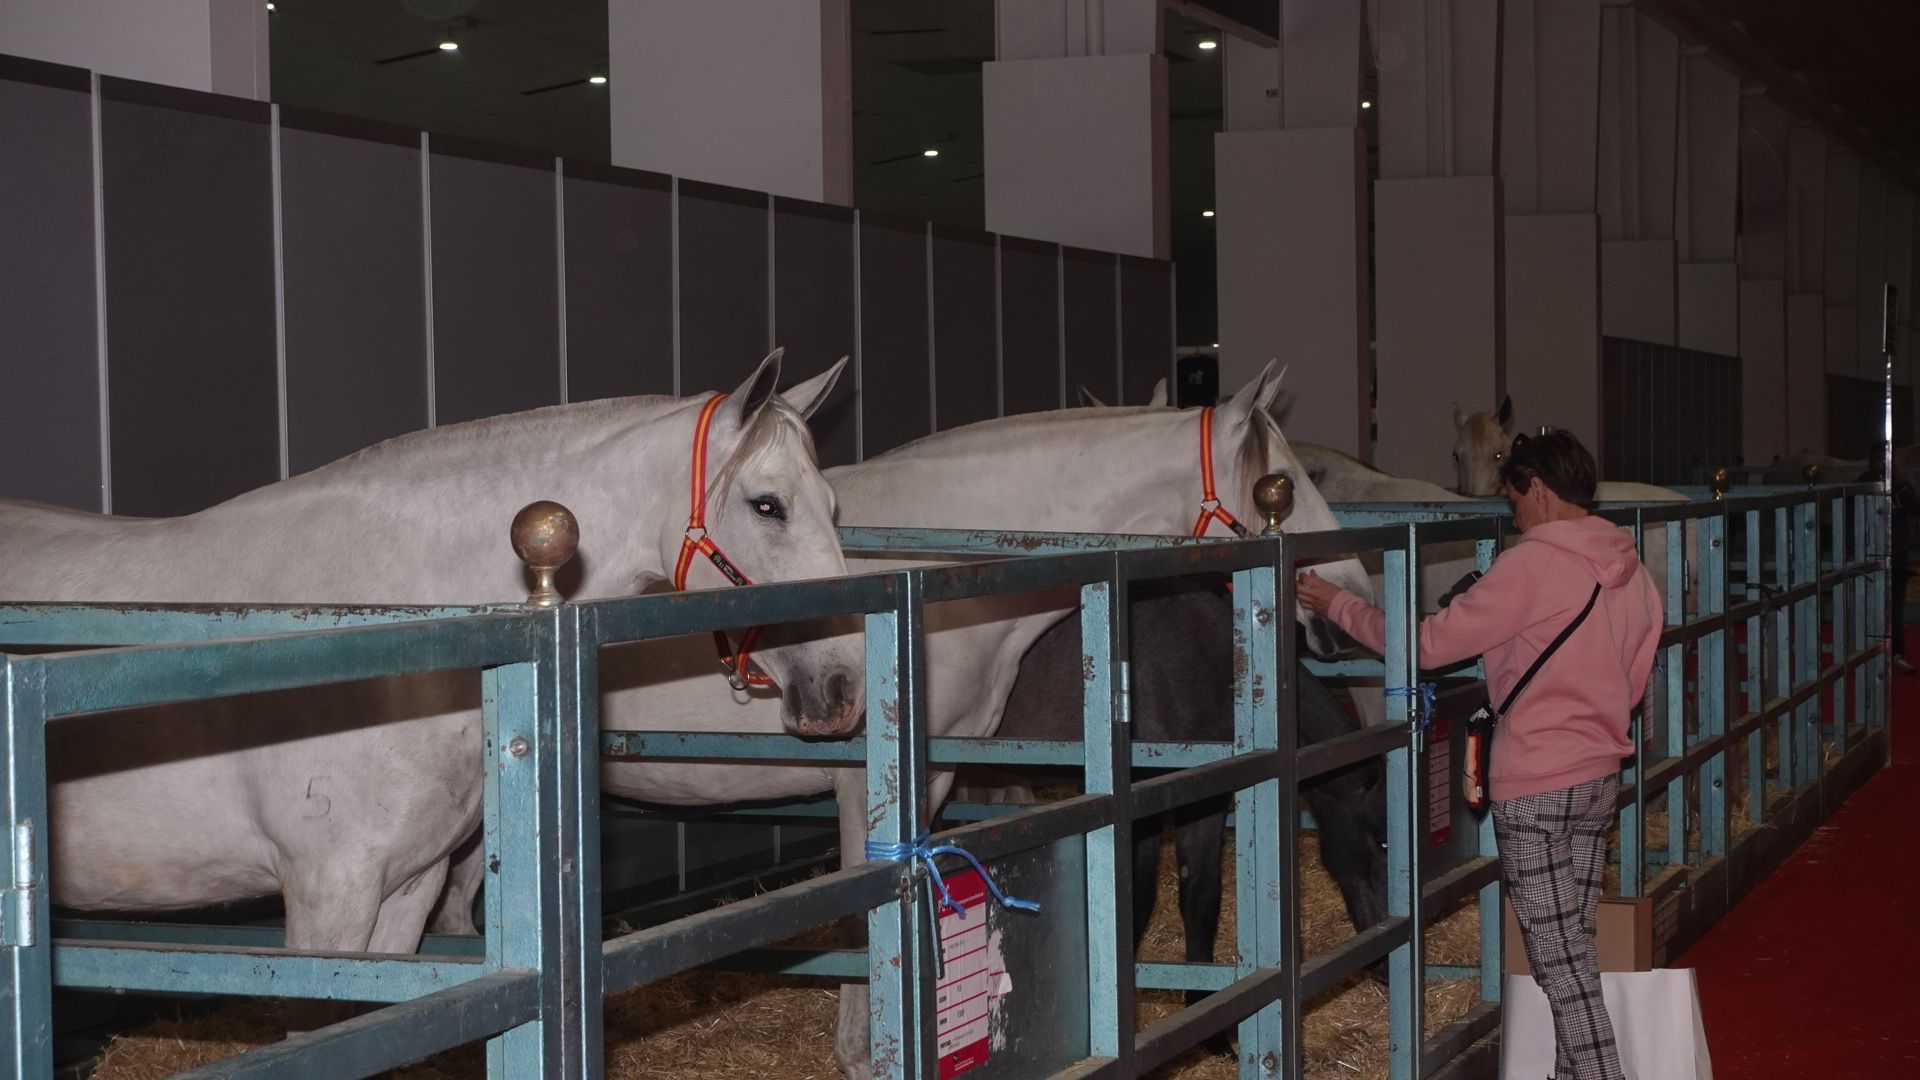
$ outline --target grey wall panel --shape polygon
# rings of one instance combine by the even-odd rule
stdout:
[[[928,343],[926,224],[917,220],[863,212],[860,222],[861,401],[864,457],[868,459],[932,432]]]
[[[1078,386],[1084,386],[1102,400],[1111,403],[1119,399],[1116,305],[1116,255],[1068,247],[1063,254],[1063,317],[1068,399],[1069,404],[1078,403]]]
[[[769,350],[768,283],[768,197],[765,193],[682,180],[679,193],[680,343],[681,389],[686,394],[712,390],[731,391],[745,379]]]
[[[434,358],[434,384],[438,423],[442,425],[557,403],[560,393],[557,225],[552,160],[509,154],[459,140],[434,137],[430,143]]]
[[[103,78],[102,131],[113,509],[125,515],[175,515],[199,510],[280,477],[269,113],[266,104]]]
[[[374,443],[427,426],[426,317],[418,142],[402,130],[385,140],[305,129],[322,125],[286,110],[282,116],[281,154],[288,461],[290,473],[299,474]]]
[[[999,404],[995,270],[995,238],[989,233],[935,224],[932,238],[934,317],[935,427],[944,430],[997,416]]]
[[[571,162],[565,162],[564,214],[568,399],[574,401],[638,394],[672,394],[673,390],[672,207],[671,179],[663,175]]]
[[[1058,245],[1003,236],[1000,241],[1001,267],[1002,364],[1006,415],[1062,408],[1060,387],[1059,252]]]
[[[1160,379],[1171,379],[1174,349],[1173,328],[1173,264],[1131,256],[1120,256],[1120,346],[1122,358],[1122,383],[1119,404],[1144,405]]]
[[[0,462],[0,497],[32,499],[95,511],[102,509],[98,395],[90,77],[86,71],[0,58],[0,171],[0,333]]]
[[[785,348],[783,383],[788,385],[818,373],[843,356],[852,356],[855,346],[854,213],[849,208],[778,197],[774,202],[775,241],[774,252],[775,343]],[[828,400],[818,408],[809,422],[823,466],[850,464],[857,459],[857,394],[853,370],[845,371]]]

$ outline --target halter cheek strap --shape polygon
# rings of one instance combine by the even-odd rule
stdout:
[[[1200,456],[1203,492],[1199,515],[1190,534],[1196,538],[1205,536],[1212,523],[1217,520],[1242,538],[1249,536],[1248,530],[1223,506],[1216,493],[1212,445],[1213,407],[1205,407],[1200,411]]]
[[[698,417],[692,447],[690,514],[673,575],[673,587],[683,591],[695,553],[705,556],[735,587],[754,584],[711,538],[705,527],[707,446],[713,416],[728,395],[722,393],[715,396],[706,403]],[[750,652],[762,635],[764,627],[754,626],[744,633],[737,648],[733,646],[725,632],[716,630],[713,634],[721,665],[727,670],[730,683],[739,691],[751,686],[769,687],[774,685],[771,678],[749,667]]]

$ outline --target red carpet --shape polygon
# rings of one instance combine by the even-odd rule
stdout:
[[[1894,676],[1894,763],[1866,785],[1792,858],[1763,882],[1673,966],[1696,968],[1716,1080],[1852,1080],[1856,1078],[1920,1078],[1920,706],[1920,676]],[[1913,657],[1920,632],[1910,626],[1908,648]]]

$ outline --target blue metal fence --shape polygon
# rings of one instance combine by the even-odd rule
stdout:
[[[1484,567],[1504,536],[1492,505],[1344,507],[1345,531],[1233,542],[847,529],[848,549],[1020,557],[833,580],[535,608],[415,609],[0,607],[0,641],[89,649],[6,658],[5,824],[13,841],[12,880],[0,918],[4,1047],[19,1076],[50,1073],[52,986],[383,1001],[397,1005],[199,1070],[201,1076],[367,1075],[485,1037],[490,1077],[601,1076],[601,1001],[616,990],[713,963],[868,979],[876,1076],[936,1076],[934,898],[914,860],[869,862],[602,942],[597,770],[601,752],[685,758],[837,760],[865,765],[870,838],[910,846],[930,825],[920,811],[929,765],[973,762],[1081,765],[1083,796],[1006,813],[938,835],[996,867],[1025,867],[1051,901],[1034,924],[1053,928],[1067,973],[1061,1007],[1086,1023],[1021,1042],[1046,1075],[1135,1076],[1238,1024],[1243,1077],[1299,1077],[1303,1005],[1383,956],[1388,961],[1393,1080],[1433,1074],[1497,1026],[1499,988],[1498,863],[1490,827],[1431,784],[1417,639],[1421,552],[1433,544],[1472,542]],[[484,686],[485,843],[500,872],[488,875],[483,948],[433,940],[420,957],[318,956],[279,952],[273,931],[89,924],[49,925],[44,728],[106,710],[400,674],[475,669]],[[1870,488],[1776,491],[1734,501],[1608,508],[1613,521],[1668,533],[1669,608],[1659,692],[1650,700],[1622,803],[1621,889],[1677,911],[1674,944],[1697,932],[1886,757],[1884,495]],[[654,637],[847,615],[866,619],[868,733],[832,743],[783,736],[599,731],[596,665],[600,647]],[[944,601],[1061,586],[1078,587],[1087,660],[1084,739],[1071,742],[932,738],[926,727],[924,610]],[[1238,643],[1233,744],[1133,744],[1126,721],[1126,597],[1133,581],[1230,572]],[[1225,965],[1137,963],[1131,936],[1131,822],[1178,804],[1234,793],[1238,959]],[[1388,919],[1303,964],[1297,927],[1297,795],[1300,782],[1378,755],[1389,778]],[[1381,553],[1390,646],[1383,660],[1309,665],[1327,677],[1382,681],[1389,724],[1294,750],[1293,571],[1306,561],[1358,551]],[[1482,1006],[1432,1040],[1422,1038],[1423,927],[1473,897],[1480,901]],[[865,955],[770,947],[791,933],[848,916],[867,919]],[[1150,987],[1217,989],[1206,1001],[1136,1033],[1133,992]],[[1730,763],[1744,747],[1751,819],[1775,828],[1733,835]],[[1664,797],[1670,830],[1665,852],[1646,851],[1647,806]],[[1439,802],[1457,839],[1431,852],[1421,825]],[[1180,770],[1130,783],[1133,764]],[[1744,630],[1743,712],[1733,709]],[[1779,756],[1770,774],[1763,749],[1770,730]]]

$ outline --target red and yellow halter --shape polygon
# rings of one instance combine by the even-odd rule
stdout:
[[[699,414],[694,435],[691,474],[690,514],[673,575],[673,587],[684,591],[692,559],[696,553],[703,555],[736,587],[754,584],[710,537],[705,526],[707,445],[713,416],[728,394],[721,393],[709,400]],[[725,631],[716,630],[713,634],[720,661],[735,689],[742,690],[748,686],[769,687],[775,684],[764,674],[749,668],[750,652],[762,635],[764,627],[754,626],[744,633],[737,648],[732,645]]]
[[[1203,490],[1200,512],[1190,535],[1197,538],[1205,536],[1212,523],[1217,521],[1225,525],[1238,536],[1244,538],[1250,535],[1247,529],[1223,506],[1216,493],[1212,447],[1213,407],[1207,407],[1200,410],[1200,455]]]

